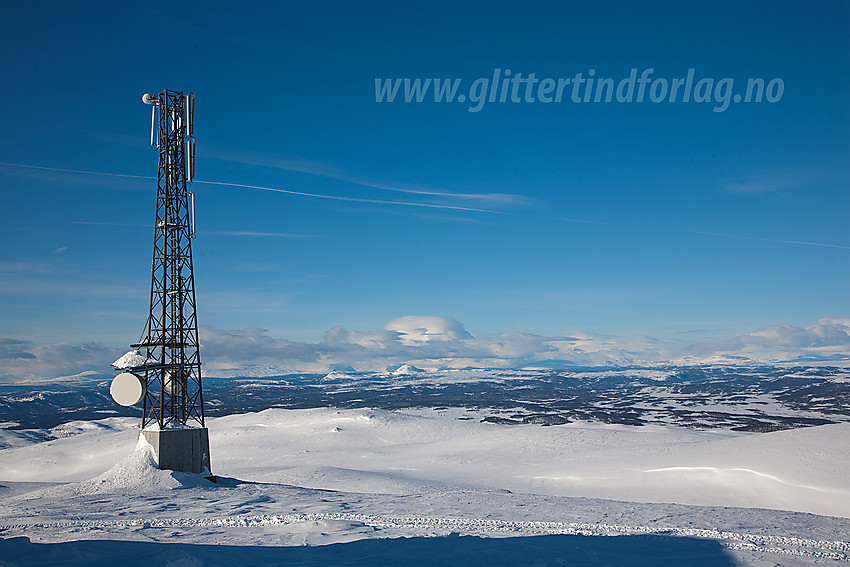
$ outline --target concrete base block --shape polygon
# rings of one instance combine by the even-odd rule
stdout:
[[[147,442],[152,447],[157,464],[160,469],[197,473],[207,473],[211,478],[210,467],[209,435],[207,428],[186,428],[188,429],[141,430],[141,434]]]

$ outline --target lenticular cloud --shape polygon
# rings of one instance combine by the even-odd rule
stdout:
[[[402,344],[410,346],[433,341],[454,341],[468,339],[472,339],[472,335],[468,333],[461,323],[452,318],[435,316],[405,316],[388,321],[385,329],[399,333],[399,337]]]

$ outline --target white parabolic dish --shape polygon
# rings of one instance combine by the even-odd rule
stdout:
[[[131,406],[137,403],[142,399],[143,393],[142,381],[135,375],[129,372],[124,372],[116,376],[113,380],[110,389],[110,393],[115,402],[123,406]]]

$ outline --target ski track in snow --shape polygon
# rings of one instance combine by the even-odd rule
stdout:
[[[0,531],[40,529],[65,531],[76,530],[149,528],[191,528],[195,527],[246,528],[335,521],[352,522],[379,529],[425,530],[436,536],[451,533],[492,536],[519,535],[580,535],[591,536],[662,535],[716,540],[729,549],[762,552],[781,555],[834,560],[850,563],[850,542],[818,540],[785,536],[771,536],[695,528],[676,528],[606,524],[529,521],[513,521],[473,518],[439,518],[416,516],[403,517],[352,513],[305,513],[299,514],[234,516],[195,518],[152,518],[121,521],[76,520],[50,523],[32,523],[12,525],[0,525]]]

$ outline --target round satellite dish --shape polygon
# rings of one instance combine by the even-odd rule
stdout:
[[[143,396],[143,386],[141,380],[135,375],[129,372],[125,372],[116,376],[113,380],[110,389],[110,393],[115,402],[123,406],[131,406],[139,402]]]
[[[156,99],[150,93],[146,93],[142,96],[142,100],[144,103],[149,105],[154,103]]]

